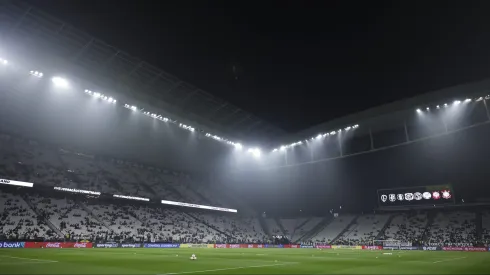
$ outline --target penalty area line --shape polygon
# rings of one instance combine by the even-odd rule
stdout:
[[[186,274],[199,273],[212,272],[221,271],[234,270],[251,268],[270,267],[278,266],[282,266],[296,264],[298,263],[284,263],[282,264],[274,264],[262,265],[246,266],[238,267],[224,268],[218,269],[202,270],[194,271],[178,272],[174,273],[156,274],[159,275],[169,275]]]
[[[0,260],[0,266],[5,265],[21,265],[30,264],[28,265],[33,264],[45,264],[54,263],[52,262],[41,262],[37,261],[23,262],[1,262]]]
[[[2,257],[14,259],[19,259],[24,260],[35,261],[41,263],[54,263],[59,261],[48,260],[42,259],[35,259],[29,258],[17,257],[4,255],[0,255],[0,257]]]
[[[466,257],[459,257],[461,258],[456,258],[446,259],[438,261],[433,262],[433,264],[438,263],[449,261],[458,260],[468,258]]]

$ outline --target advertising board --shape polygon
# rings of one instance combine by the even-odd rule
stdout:
[[[88,242],[36,242],[25,242],[25,248],[93,248],[92,243]]]
[[[381,250],[384,248],[381,246],[362,246],[362,249],[367,250]]]
[[[460,251],[477,252],[482,252],[487,251],[487,249],[483,247],[443,247],[442,250],[447,251]]]
[[[121,244],[120,243],[119,247],[124,248],[141,248],[142,244],[140,243],[133,243],[123,244],[125,243]]]
[[[180,244],[170,243],[144,243],[144,248],[179,248],[180,246]]]
[[[92,247],[97,248],[115,248],[119,247],[117,243],[96,243],[92,245],[94,246]]]
[[[181,243],[180,248],[208,248],[208,244],[182,244]]]
[[[24,248],[25,246],[25,242],[0,242],[0,248]]]
[[[423,245],[422,250],[429,251],[433,251],[442,250],[442,247],[434,246],[424,246]]]
[[[399,246],[401,247],[395,246],[383,246],[382,249],[389,250],[418,250],[421,248],[414,246]]]

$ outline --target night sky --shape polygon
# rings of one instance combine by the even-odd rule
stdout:
[[[490,2],[486,1],[453,1],[392,1],[383,2],[361,1],[227,1],[181,0],[177,1],[53,0],[32,0],[28,2],[108,43],[163,69],[288,131],[294,132],[348,114],[433,90],[488,77],[490,73]]]

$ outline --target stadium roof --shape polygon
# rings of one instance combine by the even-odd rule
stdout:
[[[236,141],[268,143],[287,133],[283,130],[228,102],[213,96],[207,92],[172,75],[144,61],[110,45],[101,40],[86,33],[25,3],[18,1],[7,1],[0,7],[2,14],[2,40],[10,39],[10,46],[23,42],[31,41],[28,46],[22,45],[42,55],[47,49],[57,60],[51,64],[58,68],[76,65],[77,69],[82,69],[82,75],[77,75],[100,86],[113,89],[122,92],[126,91],[129,96],[136,97],[155,107],[163,109],[181,121],[186,121],[190,124]]]
[[[440,90],[420,96],[395,102],[327,122],[296,133],[289,133],[221,99],[215,97],[203,90],[153,66],[145,61],[130,55],[90,35],[23,2],[10,0],[0,7],[2,15],[0,28],[4,47],[11,51],[16,51],[31,63],[52,67],[58,70],[64,69],[66,73],[73,74],[108,90],[114,90],[128,98],[132,99],[146,107],[159,108],[162,115],[166,114],[183,122],[234,141],[238,141],[251,146],[255,144],[272,148],[314,136],[323,132],[360,124],[364,129],[385,120],[403,119],[403,115],[396,115],[421,104],[428,104],[437,100],[449,100],[454,97],[490,90],[490,80]],[[388,122],[384,127],[390,127]]]
[[[397,101],[343,117],[329,121],[294,134],[284,136],[281,140],[286,144],[296,140],[301,140],[307,138],[313,137],[321,133],[343,128],[350,125],[360,124],[365,129],[375,126],[379,130],[388,129],[403,122],[406,117],[407,112],[413,112],[418,108],[424,108],[433,104],[442,104],[446,102],[450,103],[455,100],[463,100],[467,97],[475,97],[486,96],[486,100],[490,98],[490,79],[486,79],[481,81],[449,87],[410,98]],[[281,144],[275,144],[276,147]]]

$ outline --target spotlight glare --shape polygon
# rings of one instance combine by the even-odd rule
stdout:
[[[419,114],[421,111],[420,109],[416,109],[416,110]]]
[[[428,107],[425,109],[428,111],[431,109]]]
[[[454,105],[458,105],[462,102],[458,100],[457,100],[453,102]]]
[[[53,77],[52,80],[53,84],[56,84],[54,85],[62,88],[67,88],[69,85],[68,81],[66,79],[59,77]]]
[[[464,102],[471,102],[473,100],[469,98],[468,98],[464,100],[466,101]]]
[[[237,143],[234,145],[237,150],[242,150],[243,146],[239,143]]]
[[[285,146],[281,146],[280,149],[282,151],[283,151],[287,148]]]
[[[438,109],[441,107],[438,105],[435,107]]]
[[[320,134],[315,138],[320,139],[322,136],[322,134]]]
[[[43,74],[42,72],[36,71],[30,71],[30,74],[36,77],[41,78],[42,78]]]

